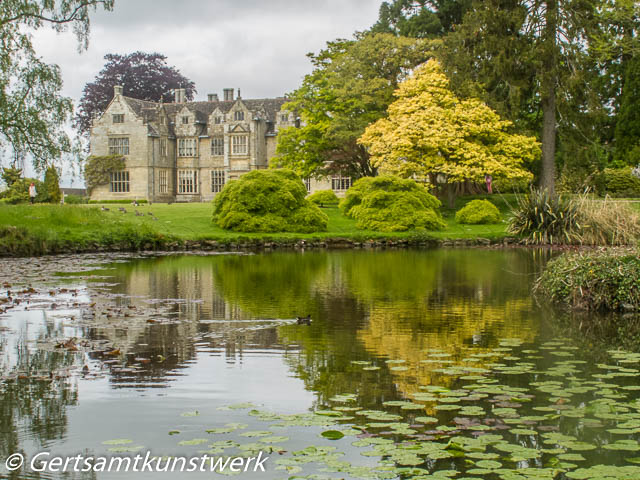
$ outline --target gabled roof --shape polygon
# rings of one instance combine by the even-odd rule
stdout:
[[[185,107],[194,113],[197,119],[200,121],[206,122],[209,116],[217,109],[224,113],[228,113],[239,100],[250,112],[260,114],[267,117],[264,119],[273,122],[277,113],[281,110],[282,105],[288,101],[283,97],[272,99],[240,99],[232,101],[203,101],[179,103],[166,103],[162,104],[123,96],[122,97],[137,115],[141,117],[146,121],[157,121],[159,109],[161,105],[165,110],[167,114],[171,116],[175,115]]]
[[[133,111],[139,116],[144,118],[147,117],[157,118],[159,103],[143,100],[135,99],[130,97],[122,96],[122,97]]]

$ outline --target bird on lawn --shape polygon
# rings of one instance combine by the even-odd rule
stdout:
[[[305,317],[296,317],[296,321],[298,325],[311,325],[312,322],[310,314]]]
[[[110,209],[103,206],[101,208],[102,211],[109,211]]]

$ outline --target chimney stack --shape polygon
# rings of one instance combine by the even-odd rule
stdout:
[[[233,101],[234,99],[234,89],[232,88],[226,88],[222,91],[224,91],[224,100],[227,101]]]
[[[186,94],[186,89],[182,88],[174,89],[175,103],[183,103],[185,102]]]
[[[218,94],[208,94],[208,101],[211,102],[218,102],[219,100]]]
[[[123,86],[119,85],[115,85],[114,88],[114,97],[117,97],[123,95]]]

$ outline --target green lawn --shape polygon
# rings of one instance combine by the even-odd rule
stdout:
[[[212,208],[211,203],[193,203],[189,204],[143,204],[137,207],[116,204],[98,205],[0,205],[0,254],[24,254],[51,253],[105,246],[127,249],[156,245],[173,240],[206,240],[232,241],[254,239],[284,240],[289,239],[317,239],[341,237],[361,241],[378,238],[407,238],[417,235],[440,239],[502,238],[506,235],[506,222],[496,225],[458,225],[454,219],[454,210],[443,209],[442,213],[448,226],[446,230],[437,232],[398,232],[388,233],[357,230],[354,220],[344,217],[335,206],[322,209],[329,217],[328,231],[312,234],[283,233],[263,234],[236,233],[223,230],[211,222]],[[504,212],[507,208],[504,199],[498,201],[497,196],[494,201]],[[458,208],[474,197],[458,200]],[[126,213],[119,212],[120,207],[125,209]],[[143,215],[135,216],[136,210]],[[109,210],[101,211],[101,206]]]
[[[405,237],[416,232],[399,232],[387,233],[359,230],[355,226],[355,220],[343,216],[336,206],[321,209],[329,216],[328,231],[314,234],[281,233],[273,234],[250,234],[229,232],[218,227],[211,222],[212,206],[208,203],[192,203],[190,204],[156,204],[133,207],[126,205],[104,205],[111,210],[105,214],[113,219],[124,220],[138,224],[146,225],[166,235],[173,235],[183,239],[222,239],[271,237],[276,238],[318,238],[341,237],[373,238],[380,237]],[[477,237],[494,238],[505,235],[506,223],[495,225],[459,225],[454,221],[454,211],[442,210],[448,227],[445,231],[427,233],[435,238],[446,239],[473,238]],[[125,208],[127,213],[118,212],[119,207]],[[135,216],[135,210],[145,215]],[[461,204],[467,203],[462,200]]]

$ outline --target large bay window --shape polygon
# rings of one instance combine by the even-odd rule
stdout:
[[[241,136],[235,136],[231,137],[231,151],[232,155],[248,155],[248,135],[243,135]]]
[[[197,194],[198,192],[197,171],[193,170],[178,170],[178,194]]]

